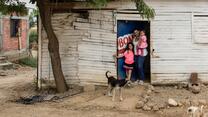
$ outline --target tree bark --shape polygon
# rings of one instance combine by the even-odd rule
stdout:
[[[68,88],[62,71],[61,62],[59,50],[59,43],[57,38],[53,30],[51,20],[51,11],[50,7],[44,5],[44,3],[47,1],[37,0],[37,5],[39,9],[41,20],[47,34],[49,42],[48,43],[48,47],[49,53],[51,60],[52,67],[53,73],[55,80],[57,90],[59,93],[63,93],[63,92],[67,91]]]

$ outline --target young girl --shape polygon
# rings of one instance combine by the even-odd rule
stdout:
[[[148,45],[147,43],[147,39],[144,31],[140,31],[140,35],[138,44],[137,45],[137,51],[138,55],[145,56],[147,55],[147,50],[146,49]]]
[[[134,47],[133,43],[128,43],[127,46],[126,51],[124,53],[125,60],[124,65],[125,70],[126,68],[127,81],[130,81],[131,76],[134,65],[134,52],[133,51]]]
[[[133,43],[128,43],[126,49],[126,50],[123,55],[119,56],[119,58],[124,56],[125,57],[124,66],[125,70],[126,68],[126,72],[127,78],[126,79],[129,83],[130,81],[130,80],[132,72],[134,65],[134,54],[133,50],[134,48]]]

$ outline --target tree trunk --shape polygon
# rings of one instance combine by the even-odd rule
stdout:
[[[48,47],[49,53],[51,60],[52,67],[53,73],[55,80],[57,90],[59,93],[63,93],[63,92],[67,91],[68,88],[66,84],[64,76],[62,71],[61,62],[59,51],[59,43],[57,38],[53,30],[51,22],[51,11],[50,7],[47,7],[44,5],[45,1],[39,0],[37,0],[37,5],[39,9],[41,20],[47,34],[49,42],[48,43]]]

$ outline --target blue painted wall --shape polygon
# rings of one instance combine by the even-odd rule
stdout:
[[[117,23],[117,37],[122,36],[126,34],[127,34],[134,33],[132,32],[136,29],[141,30],[143,29],[144,31],[145,27],[145,23],[142,23],[138,21],[132,21],[118,20]]]

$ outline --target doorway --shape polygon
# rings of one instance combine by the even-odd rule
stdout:
[[[125,50],[127,43],[132,42],[133,38],[134,38],[133,33],[135,29],[142,30],[144,30],[146,34],[147,38],[148,47],[147,48],[148,53],[146,57],[145,58],[144,66],[145,76],[145,80],[146,82],[150,82],[151,78],[150,63],[150,22],[146,21],[141,21],[123,20],[117,20],[117,55],[122,54]],[[117,73],[118,79],[122,79],[126,78],[126,73],[124,67],[123,69],[124,62],[124,58],[119,58],[117,61]],[[132,75],[131,80],[134,81],[138,78],[138,71],[134,70],[133,71]]]

